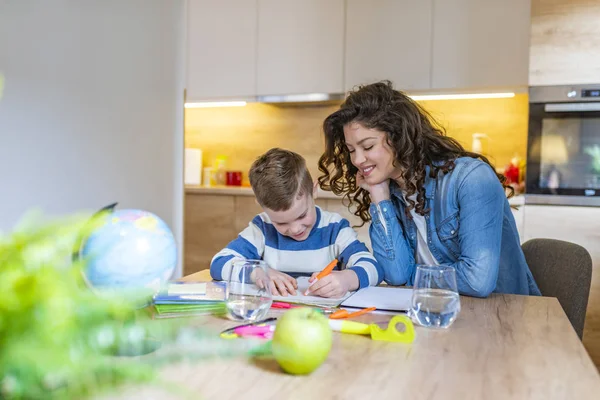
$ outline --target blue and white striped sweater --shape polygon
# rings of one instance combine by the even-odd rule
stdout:
[[[215,255],[211,262],[210,273],[213,278],[218,280],[227,279],[233,262],[240,259],[263,259],[270,267],[294,276],[303,275],[308,275],[321,270],[332,260],[336,258],[341,261],[342,267],[355,271],[359,279],[360,288],[379,284],[383,278],[383,271],[373,256],[364,244],[357,239],[357,235],[348,222],[338,214],[324,211],[317,206],[316,211],[317,216],[315,224],[307,239],[303,241],[298,241],[278,233],[265,212],[257,215],[243,231],[221,251]]]

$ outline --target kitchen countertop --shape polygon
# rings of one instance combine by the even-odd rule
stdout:
[[[209,187],[201,186],[195,186],[185,185],[185,193],[196,194],[227,195],[244,196],[254,196],[252,188],[248,186],[243,186],[239,187],[233,186],[213,186]],[[341,199],[341,196],[337,196],[331,192],[324,191],[318,188],[317,198],[324,199]]]
[[[235,187],[237,186],[213,186],[211,187],[186,185],[185,192],[189,194],[199,194],[222,195],[249,196],[255,196],[250,186]],[[317,198],[324,199],[342,199],[342,197],[336,195],[331,192],[325,191],[318,189],[318,193]],[[524,195],[518,195],[508,200],[510,205],[519,206],[524,205]]]

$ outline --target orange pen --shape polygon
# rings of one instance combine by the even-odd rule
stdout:
[[[331,319],[340,319],[351,318],[359,316],[376,310],[376,308],[374,307],[370,307],[354,312],[350,313],[346,310],[345,309],[341,309],[335,312],[328,317]]]
[[[338,263],[338,259],[334,259],[317,275],[315,280],[311,283],[311,286],[320,279],[330,274]],[[310,285],[305,292],[304,294],[306,297],[310,291]]]

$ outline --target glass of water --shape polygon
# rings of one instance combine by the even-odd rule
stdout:
[[[231,319],[248,321],[252,322],[261,320],[265,318],[272,304],[272,295],[270,291],[267,266],[265,262],[261,260],[241,260],[233,262],[227,286],[225,304]]]
[[[460,299],[457,288],[455,270],[452,266],[442,265],[437,266],[419,265],[418,264],[414,283],[410,314],[412,321],[424,327],[441,328],[446,328],[450,327],[457,317],[460,311]]]

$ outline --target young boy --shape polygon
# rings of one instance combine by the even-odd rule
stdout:
[[[314,204],[317,187],[313,182],[303,157],[291,151],[274,148],[258,158],[251,167],[249,175],[251,185],[257,200],[264,212],[256,216],[242,233],[211,259],[210,275],[217,280],[227,279],[233,262],[240,259],[262,259],[268,264],[271,292],[276,295],[296,294],[297,280],[289,274],[296,276],[312,274],[311,283],[319,272],[333,260],[338,259],[341,263],[341,270],[335,270],[329,275],[312,284],[310,289],[311,295],[326,297],[341,297],[348,291],[379,284],[383,278],[383,272],[375,259],[364,244],[357,239],[357,235],[348,222],[338,214],[325,211]]]

